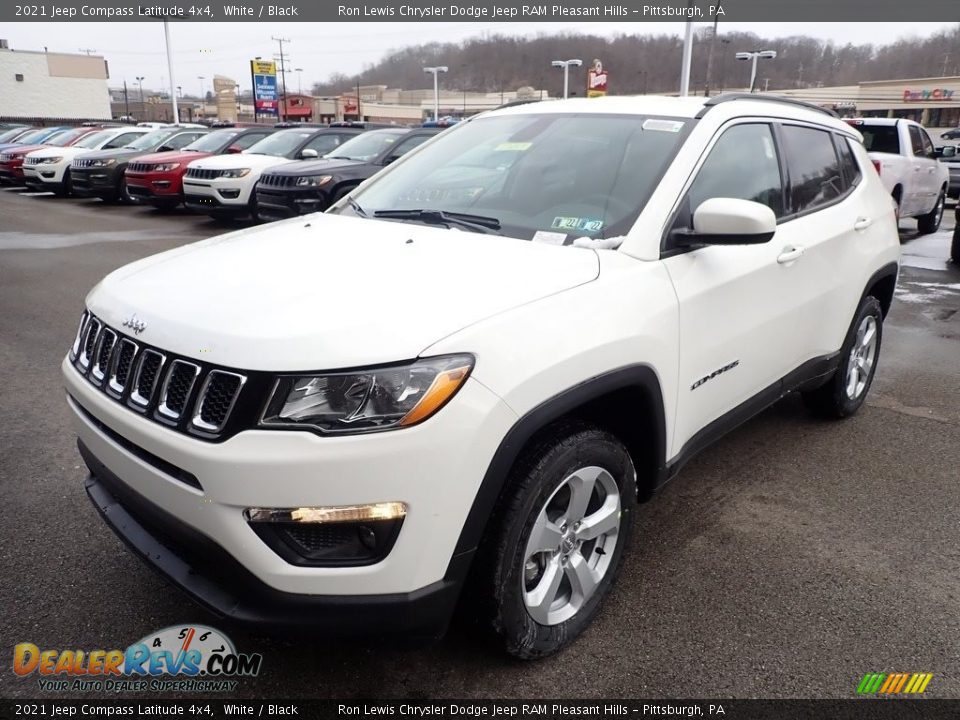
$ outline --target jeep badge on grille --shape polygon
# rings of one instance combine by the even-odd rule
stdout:
[[[146,325],[142,320],[138,319],[136,313],[123,321],[122,325],[132,330],[137,336],[145,329]]]

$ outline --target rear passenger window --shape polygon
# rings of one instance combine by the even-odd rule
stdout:
[[[766,205],[771,208],[777,217],[784,216],[782,184],[776,149],[769,124],[738,124],[725,131],[712,148],[688,192],[675,227],[692,227],[692,215],[703,201],[716,197],[723,197],[750,200]]]
[[[918,128],[911,124],[908,128],[912,149],[914,156],[922,156],[925,154],[921,135]]]
[[[830,132],[805,127],[790,125],[782,125],[781,130],[784,146],[784,153],[790,180],[789,198],[792,214],[811,210],[828,203],[840,196],[845,191],[839,162]]]
[[[836,143],[839,153],[840,161],[845,183],[847,187],[853,187],[857,185],[862,177],[862,174],[853,151],[850,145],[850,140],[841,136],[835,136]]]
[[[243,150],[247,149],[257,142],[265,138],[270,133],[249,133],[239,137],[231,144]]]

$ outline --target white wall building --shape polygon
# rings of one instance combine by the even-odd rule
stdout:
[[[73,120],[111,119],[110,97],[107,85],[108,71],[103,56],[10,50],[5,40],[0,40],[0,118],[13,119],[30,119],[35,118]]]

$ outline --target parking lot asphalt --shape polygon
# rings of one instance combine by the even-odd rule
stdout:
[[[513,662],[461,622],[444,641],[429,645],[336,641],[309,635],[280,637],[227,624],[201,610],[138,562],[98,518],[83,490],[84,471],[69,424],[58,366],[72,338],[86,292],[107,272],[143,256],[232,229],[195,216],[1,190],[0,197],[0,491],[0,697],[37,697],[37,678],[15,678],[10,665],[14,644],[29,641],[43,648],[121,649],[157,628],[202,622],[226,630],[240,651],[264,654],[261,675],[243,680],[231,697],[448,698],[663,697],[851,697],[866,672],[933,672],[926,696],[960,697],[960,549],[957,513],[960,495],[960,269],[947,261],[953,208],[936,235],[917,238],[911,222],[903,222],[904,265],[895,303],[886,323],[878,374],[867,404],[857,416],[844,422],[820,422],[807,415],[797,397],[787,397],[701,454],[637,514],[635,535],[620,578],[597,622],[568,650],[538,663]]]

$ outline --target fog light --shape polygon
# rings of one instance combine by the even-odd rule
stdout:
[[[393,520],[405,517],[407,508],[403,502],[384,502],[376,504],[321,507],[307,507],[280,509],[270,508],[248,508],[245,512],[245,517],[248,522],[279,522],[320,523],[357,522],[376,520]]]
[[[385,558],[392,548],[406,516],[407,508],[403,502],[384,502],[372,504],[345,506],[286,508],[249,508],[244,511],[244,516],[252,530],[277,554],[291,564],[318,567],[371,565]]]

